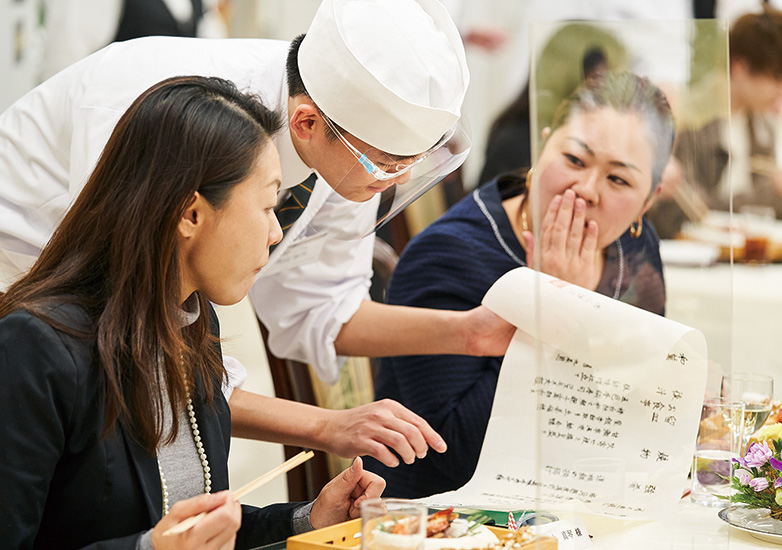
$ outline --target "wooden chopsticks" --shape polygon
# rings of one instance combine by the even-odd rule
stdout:
[[[309,450],[300,452],[300,453],[240,488],[234,494],[236,502],[243,497],[280,475],[285,473],[312,458],[314,455],[313,451]],[[184,532],[196,525],[206,514],[206,511],[186,519],[163,532],[162,536],[168,536]]]

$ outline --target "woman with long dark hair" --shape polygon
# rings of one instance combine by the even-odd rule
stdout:
[[[281,175],[279,157],[270,137],[281,128],[281,119],[252,96],[240,93],[230,82],[216,78],[174,77],[151,87],[135,101],[119,121],[89,181],[33,267],[0,298],[0,443],[7,453],[0,467],[0,540],[10,548],[217,548],[252,547],[355,516],[357,503],[382,491],[383,481],[361,469],[360,461],[328,485],[313,504],[282,504],[265,508],[239,507],[228,490],[227,458],[230,435],[230,413],[220,388],[226,374],[222,363],[217,320],[210,302],[227,305],[243,299],[282,233],[274,212]],[[199,512],[209,512],[201,522],[181,535],[161,536],[166,529]]]

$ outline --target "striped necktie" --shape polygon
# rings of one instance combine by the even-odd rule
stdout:
[[[282,203],[276,213],[284,236],[288,230],[300,216],[304,210],[311,196],[317,177],[314,172],[305,181],[290,189],[290,194],[286,200]]]

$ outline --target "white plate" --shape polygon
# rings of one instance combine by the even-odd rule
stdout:
[[[768,509],[746,508],[748,507],[734,505],[723,509],[718,513],[719,517],[735,528],[747,532],[752,536],[764,541],[782,545],[782,521],[772,519],[769,515]]]

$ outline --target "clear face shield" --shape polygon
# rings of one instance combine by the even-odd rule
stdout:
[[[333,188],[344,197],[359,202],[370,200],[376,195],[381,195],[375,223],[361,232],[354,234],[355,238],[362,238],[376,231],[414,201],[459,167],[465,160],[470,150],[472,143],[468,126],[463,119],[450,128],[435,145],[420,154],[406,157],[388,154],[370,146],[354,145],[328,116],[321,112],[322,118],[330,130],[356,160],[352,167],[338,176],[335,183],[330,182]]]

